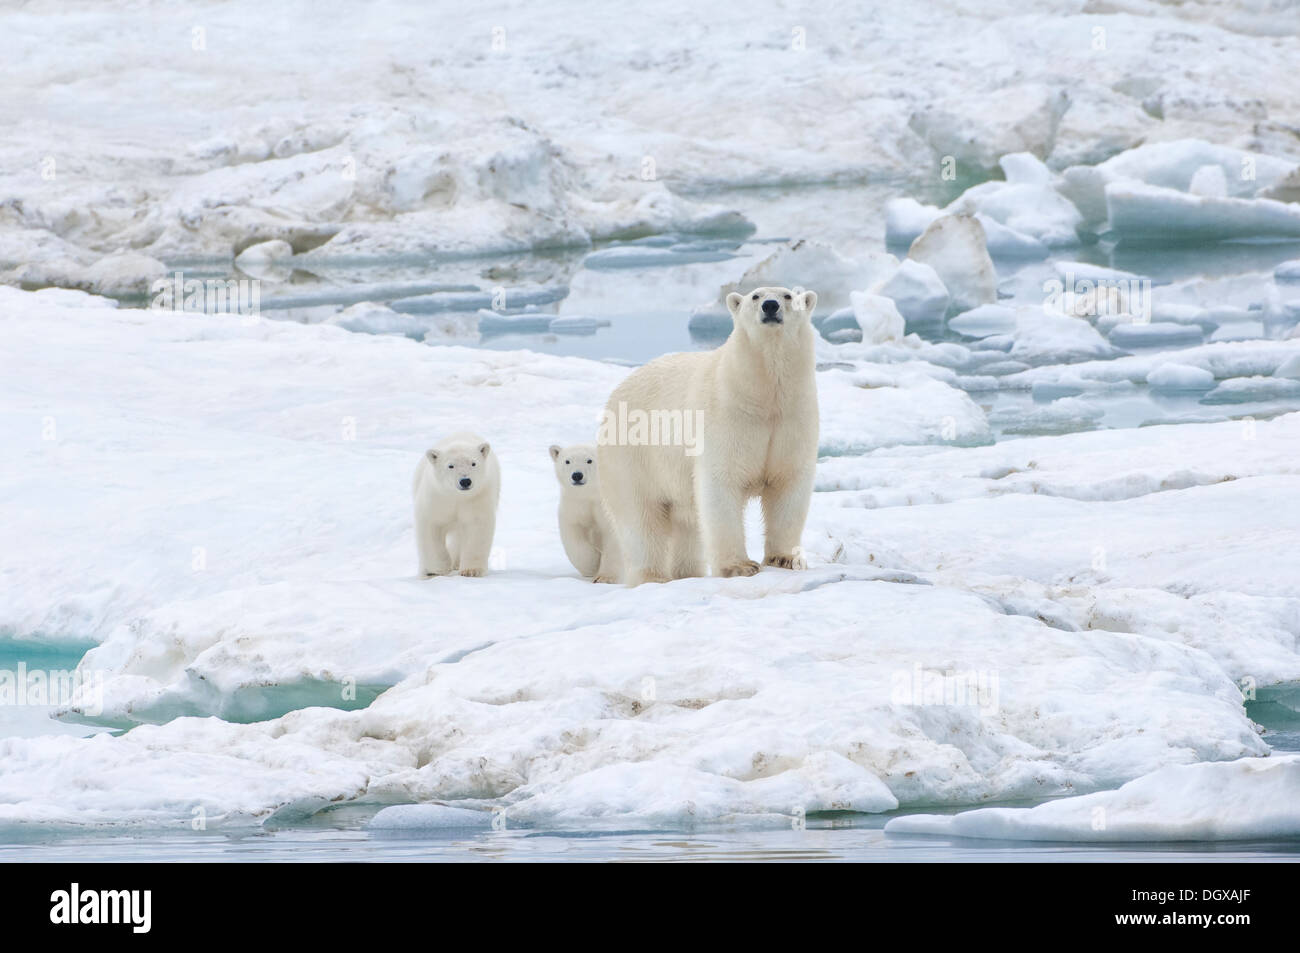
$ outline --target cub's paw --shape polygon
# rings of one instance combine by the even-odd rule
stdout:
[[[760,568],[759,564],[755,561],[751,560],[746,560],[742,562],[734,565],[724,567],[719,574],[723,577],[751,576],[759,572]]]
[[[634,587],[640,585],[648,583],[662,584],[670,581],[669,577],[658,573],[644,572],[631,574],[629,585]]]
[[[785,569],[801,569],[806,568],[800,556],[792,555],[770,555],[765,558],[764,564],[767,565]]]
[[[616,584],[618,581],[613,575],[604,575],[598,574],[592,578],[593,583],[604,584]]]
[[[459,575],[466,577],[481,577],[485,575],[486,570],[481,568],[460,569]]]

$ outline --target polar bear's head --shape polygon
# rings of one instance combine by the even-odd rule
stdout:
[[[488,483],[486,463],[491,446],[485,442],[477,445],[470,444],[443,446],[426,451],[426,456],[441,489],[450,492],[461,493],[471,496],[475,495]]]
[[[793,335],[809,324],[817,299],[816,292],[780,287],[759,287],[745,294],[733,292],[728,295],[726,301],[736,327],[749,335],[751,339],[762,343]]]
[[[563,447],[554,444],[548,449],[554,463],[556,476],[563,489],[594,493],[598,492],[595,445],[580,444]]]

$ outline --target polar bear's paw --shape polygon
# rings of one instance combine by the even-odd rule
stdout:
[[[614,576],[610,575],[598,575],[594,576],[592,581],[595,583],[604,584],[615,584],[619,581]]]
[[[737,564],[724,567],[720,570],[720,575],[725,578],[741,576],[751,576],[760,572],[760,566],[756,561],[750,560],[746,560]]]
[[[800,564],[799,556],[791,555],[769,555],[765,559],[763,564],[785,569],[796,569],[803,568]]]
[[[466,577],[481,577],[485,575],[486,570],[481,568],[469,568],[460,570],[459,575]]]

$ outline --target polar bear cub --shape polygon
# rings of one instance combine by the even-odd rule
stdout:
[[[613,391],[602,419],[596,458],[601,472],[603,498],[621,544],[626,580],[630,585],[703,574],[706,562],[716,576],[749,576],[761,568],[746,553],[743,514],[748,499],[760,497],[765,525],[765,564],[796,569],[802,565],[800,543],[813,488],[819,433],[812,314],[817,298],[814,292],[762,286],[746,294],[732,293],[726,296],[734,327],[726,342],[714,351],[665,355],[634,372]]]
[[[457,432],[441,440],[425,453],[416,468],[413,484],[415,526],[420,574],[427,576],[443,575],[458,572],[463,576],[482,576],[486,572],[492,545],[500,488],[500,476],[497,458],[486,441],[470,432]]]
[[[579,573],[598,583],[617,583],[621,570],[618,544],[607,514],[602,503],[595,445],[580,444],[566,447],[552,445],[549,449],[561,491],[558,515],[561,538],[567,556]]]

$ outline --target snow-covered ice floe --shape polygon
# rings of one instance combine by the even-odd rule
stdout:
[[[919,814],[891,819],[884,828],[888,834],[916,834],[989,839],[1081,842],[1231,841],[1300,837],[1300,755],[1248,758],[1222,763],[1171,766],[1136,779],[1115,790],[1053,801],[1030,808],[986,808],[947,816]]]
[[[0,822],[186,825],[201,806],[211,824],[291,823],[323,811],[433,802],[456,810],[503,811],[506,824],[572,827],[788,824],[800,811],[864,811],[1056,796],[1106,789],[1173,765],[1264,756],[1269,746],[1246,714],[1239,679],[1265,686],[1300,680],[1300,589],[1293,568],[1300,414],[1258,422],[1247,440],[1238,422],[1075,434],[985,446],[988,422],[940,362],[966,350],[954,344],[825,345],[820,387],[824,452],[805,539],[809,569],[636,588],[595,586],[573,575],[557,538],[549,442],[589,439],[600,407],[626,367],[522,352],[423,347],[400,336],[358,336],[330,326],[106,308],[94,297],[0,290],[0,329],[11,364],[0,378],[0,435],[11,450],[0,465],[10,545],[0,548],[0,630],[52,640],[96,640],[81,669],[103,673],[101,706],[76,697],[61,713],[131,728],[122,736],[9,738],[0,742]],[[503,461],[503,494],[492,570],[484,579],[415,579],[408,485],[410,460],[467,413]],[[424,810],[379,817],[378,826],[443,823]]]

